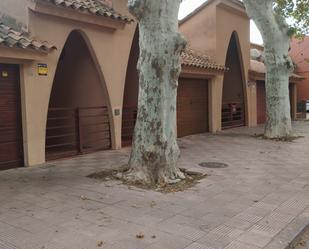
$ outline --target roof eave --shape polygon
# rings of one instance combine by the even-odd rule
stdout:
[[[207,6],[211,4],[213,2],[217,0],[209,0],[207,1],[193,11],[185,17],[179,21],[179,25],[181,25],[201,11]]]
[[[35,4],[29,5],[29,9],[36,13],[43,14],[56,17],[61,18],[72,20],[77,22],[81,22],[94,25],[100,26],[111,29],[115,30],[119,29],[123,29],[128,22],[122,20],[104,16],[97,16],[99,15],[85,13],[71,9],[54,5],[54,4],[41,1],[37,1]]]
[[[251,69],[249,69],[249,77],[253,80],[265,80],[266,76],[266,74],[262,72],[258,72]],[[291,76],[289,78],[289,82],[292,83],[296,83],[300,82],[305,79],[303,77],[299,77]]]
[[[182,64],[181,74],[180,77],[186,77],[188,76],[196,78],[202,78],[209,79],[214,77],[218,75],[219,74],[224,74],[225,71],[223,70],[212,69],[203,67],[191,66]]]
[[[0,59],[3,63],[3,59],[4,61],[17,60],[25,60],[30,61],[39,60],[48,56],[48,53],[43,52],[38,50],[29,49],[25,49],[16,47],[9,47],[4,45],[0,45]]]
[[[228,7],[230,9],[234,9],[241,13],[248,18],[249,18],[246,13],[245,8],[243,4],[237,0],[234,1],[234,0],[228,2],[225,0],[208,0],[188,15],[179,21],[179,26],[181,25],[190,19],[201,11],[212,3],[216,1],[218,1],[217,7],[218,6]],[[243,8],[241,9],[243,10],[239,10],[239,7]],[[237,4],[237,8],[236,6]]]

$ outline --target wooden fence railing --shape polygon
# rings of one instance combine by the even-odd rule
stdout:
[[[231,128],[243,126],[245,125],[245,111],[244,104],[242,103],[223,103],[222,108],[222,129],[226,129]]]
[[[133,137],[134,131],[137,115],[137,108],[136,106],[134,107],[125,107],[123,108],[122,127],[122,146],[127,146],[131,145]]]
[[[110,125],[107,106],[101,107],[66,108],[50,108],[48,113],[46,133],[46,155],[48,160],[66,157],[100,150],[111,149],[111,142]]]
[[[297,103],[297,108],[296,119],[302,120],[307,118],[307,100],[303,100]]]

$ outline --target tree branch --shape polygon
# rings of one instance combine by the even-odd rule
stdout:
[[[286,39],[288,31],[288,26],[285,19],[274,12],[273,8],[274,0],[244,0],[244,4],[246,8],[248,14],[250,18],[254,20],[262,35],[264,42],[268,42],[272,43],[274,42],[278,42],[278,34],[281,34],[281,38]],[[277,35],[275,38],[272,34]]]
[[[145,9],[146,3],[144,3],[148,0],[128,0],[128,8],[131,14],[132,14],[139,20],[140,20],[142,16]]]

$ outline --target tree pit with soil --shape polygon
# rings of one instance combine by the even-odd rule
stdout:
[[[129,187],[136,187],[142,189],[148,190],[152,190],[163,193],[170,193],[181,192],[186,190],[192,188],[197,185],[200,181],[209,175],[192,171],[182,168],[180,168],[181,172],[185,175],[185,179],[179,181],[174,183],[166,184],[157,184],[149,185],[151,184],[146,185],[139,182],[135,182],[129,181],[124,177],[129,170],[129,166],[125,165],[117,169],[107,169],[88,175],[89,178],[105,181],[104,182],[115,180],[113,181],[120,181]]]
[[[289,136],[278,138],[269,138],[267,137],[263,134],[254,134],[253,136],[254,138],[268,140],[278,142],[293,142],[298,139],[303,138],[305,137],[303,136],[296,136],[298,135],[293,136]]]

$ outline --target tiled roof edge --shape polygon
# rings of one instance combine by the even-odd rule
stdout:
[[[0,21],[0,45],[11,48],[18,48],[41,52],[45,53],[49,53],[57,49],[55,46],[49,44],[48,42],[44,41],[40,41],[36,39],[30,37],[29,34],[24,33],[17,31],[1,22],[1,19]]]

